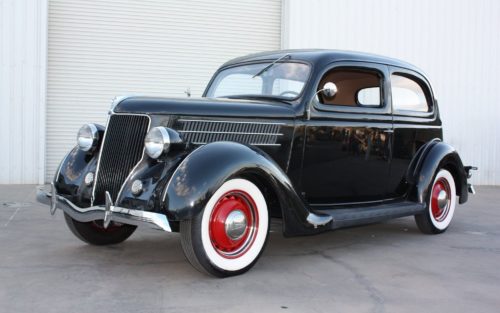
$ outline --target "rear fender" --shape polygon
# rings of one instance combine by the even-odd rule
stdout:
[[[422,147],[420,153],[418,151],[415,158],[411,163],[408,173],[407,179],[413,187],[409,195],[409,199],[421,203],[425,202],[429,191],[432,186],[433,180],[436,173],[439,169],[444,168],[450,171],[454,177],[457,188],[457,194],[459,197],[459,203],[463,203],[467,201],[468,197],[467,184],[467,174],[460,157],[455,149],[450,145],[438,140],[434,140]]]

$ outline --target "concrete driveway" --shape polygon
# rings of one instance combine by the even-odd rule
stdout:
[[[60,210],[54,218],[49,215],[48,208],[35,203],[33,186],[5,186],[0,186],[0,313],[43,312],[90,312],[306,312],[500,312],[500,187],[478,187],[478,193],[465,205],[459,206],[451,227],[445,234],[433,236],[423,235],[418,231],[412,218],[403,218],[380,224],[331,232],[312,237],[284,238],[276,226],[265,252],[255,267],[245,275],[221,280],[206,276],[193,269],[183,256],[178,235],[141,228],[123,244],[106,247],[95,247],[84,244],[74,237],[67,228]]]

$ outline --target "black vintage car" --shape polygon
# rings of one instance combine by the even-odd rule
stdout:
[[[464,166],[456,150],[444,142],[438,106],[429,82],[422,72],[408,63],[384,57],[360,53],[322,50],[291,50],[254,54],[229,61],[216,72],[200,99],[185,98],[119,97],[113,101],[106,126],[87,124],[78,131],[77,144],[62,161],[51,184],[51,191],[38,190],[38,201],[49,205],[53,214],[58,208],[63,210],[67,224],[75,236],[90,244],[103,245],[120,243],[129,237],[140,224],[171,232],[179,232],[186,257],[197,270],[221,277],[244,273],[255,264],[266,243],[271,218],[281,219],[285,236],[308,235],[330,230],[406,216],[414,216],[419,230],[429,234],[442,233],[449,227],[457,203],[465,203],[473,189],[467,181],[472,167]]]

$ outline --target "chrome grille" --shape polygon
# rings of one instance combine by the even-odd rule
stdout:
[[[234,141],[259,146],[279,146],[278,137],[283,135],[280,131],[283,124],[279,123],[253,122],[235,121],[194,120],[185,119],[178,119],[182,125],[178,132],[182,134],[184,140],[193,144],[200,145],[218,141]]]
[[[114,202],[115,201],[122,185],[132,169],[139,161],[143,155],[144,141],[149,125],[149,117],[141,115],[121,115],[117,114],[111,116],[108,123],[101,149],[94,188],[94,204],[98,205],[105,203],[105,191],[109,192]]]

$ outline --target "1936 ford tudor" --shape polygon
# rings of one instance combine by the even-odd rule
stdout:
[[[308,235],[339,228],[371,223],[404,216],[415,216],[417,226],[423,233],[436,234],[444,232],[449,226],[457,204],[466,202],[473,189],[467,180],[473,167],[464,165],[455,149],[442,141],[442,129],[437,102],[428,79],[415,67],[402,61],[361,53],[321,50],[290,50],[256,54],[229,61],[216,72],[201,98],[157,98],[133,96],[115,98],[110,109],[107,125],[87,124],[78,131],[77,144],[61,162],[49,191],[39,189],[38,200],[49,205],[53,214],[58,208],[63,211],[68,226],[75,236],[88,243],[98,245],[116,244],[126,240],[140,224],[171,232],[180,232],[183,250],[187,258],[196,269],[220,277],[241,274],[253,266],[262,252],[268,237],[270,218],[280,218],[285,236]]]

